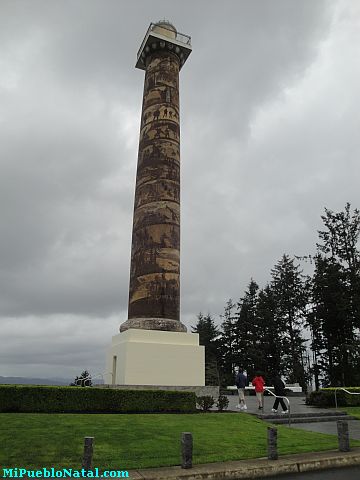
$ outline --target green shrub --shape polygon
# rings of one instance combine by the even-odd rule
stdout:
[[[229,403],[229,399],[224,395],[220,395],[218,398],[217,404],[216,405],[219,411],[222,411],[228,407]]]
[[[324,388],[317,391],[311,392],[306,399],[306,404],[321,407],[335,407],[335,388]],[[360,395],[351,395],[337,388],[337,406],[360,406]],[[360,393],[360,387],[343,387],[350,392]]]
[[[196,411],[196,401],[194,392],[151,390],[127,390],[91,387],[87,388],[25,385],[0,385],[0,412],[9,412],[76,413],[146,413],[173,412],[190,413]]]
[[[211,396],[197,396],[196,398],[196,402],[200,409],[201,410],[205,412],[210,410],[213,406],[215,402],[214,398]]]

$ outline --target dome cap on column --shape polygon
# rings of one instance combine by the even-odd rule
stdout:
[[[173,39],[176,39],[177,31],[174,25],[168,21],[164,19],[155,23],[153,28],[152,31]]]
[[[145,64],[145,60],[148,55],[156,51],[168,50],[177,55],[180,61],[180,70],[183,65],[190,54],[192,50],[191,43],[191,37],[187,35],[179,33],[173,24],[164,19],[155,23],[151,23],[144,38],[140,48],[137,54],[136,68],[144,70],[146,69]]]

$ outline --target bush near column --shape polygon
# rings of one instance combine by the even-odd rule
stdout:
[[[199,409],[203,412],[208,412],[213,406],[215,402],[215,400],[212,396],[206,395],[204,396],[197,396],[196,399],[196,403],[199,407]]]
[[[335,392],[335,388],[324,388],[317,391],[311,392],[306,399],[306,405],[312,405],[322,407],[335,407]],[[352,395],[348,394],[339,388],[346,388],[349,392],[360,393],[360,387],[339,387],[337,389],[337,406],[360,406],[360,395]]]
[[[159,413],[163,412],[174,413],[194,413],[196,409],[195,393],[187,392],[152,390],[122,390],[91,387],[87,388],[75,387],[21,385],[0,385],[0,412],[65,413],[140,413]]]
[[[229,399],[224,395],[220,395],[218,398],[216,405],[219,411],[223,411],[224,410],[228,407],[229,403]]]

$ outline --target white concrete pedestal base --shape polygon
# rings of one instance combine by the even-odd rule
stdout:
[[[152,330],[130,329],[112,337],[112,344],[107,353],[105,384],[116,385],[131,385],[184,386],[205,386],[205,350],[203,346],[199,346],[199,334]]]

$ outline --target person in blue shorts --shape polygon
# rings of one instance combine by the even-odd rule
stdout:
[[[235,383],[238,390],[239,399],[239,403],[236,408],[238,408],[241,410],[247,410],[247,407],[245,401],[245,389],[247,382],[247,378],[242,369],[240,367],[237,373]]]

